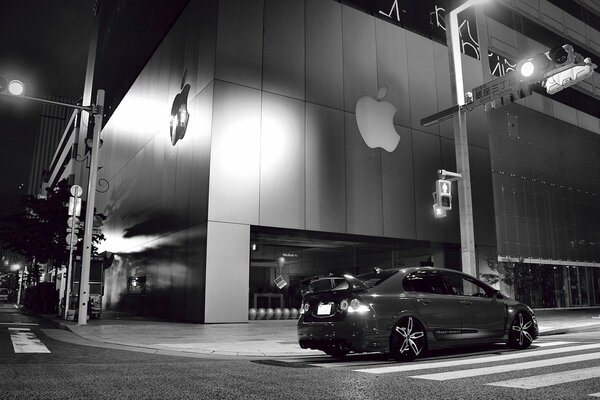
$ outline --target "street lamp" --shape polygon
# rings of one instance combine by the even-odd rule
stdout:
[[[464,89],[458,16],[460,12],[471,6],[483,3],[488,0],[468,0],[447,14],[446,23],[446,36],[450,62],[450,78],[452,94],[458,106],[456,115],[453,121],[456,161],[457,170],[463,176],[458,182],[459,212],[460,224],[461,246],[462,270],[470,275],[477,276],[476,260],[474,240],[473,217],[471,187],[467,131],[466,110],[462,106],[466,103]]]
[[[83,242],[81,279],[80,284],[79,309],[78,325],[85,325],[87,322],[87,305],[89,298],[89,280],[92,244],[92,232],[95,203],[95,196],[97,183],[98,157],[98,152],[100,145],[100,136],[103,117],[105,92],[101,89],[97,89],[96,105],[83,106],[22,95],[24,94],[22,89],[19,95],[15,94],[19,92],[19,84],[14,85],[15,93],[11,92],[10,87],[14,80],[8,84],[9,90],[9,94],[3,93],[6,87],[6,79],[0,76],[0,96],[16,98],[28,100],[61,106],[73,109],[78,109],[89,113],[94,116],[94,125],[91,150],[90,165],[90,170],[88,180],[87,200]],[[20,83],[21,90],[25,85]]]

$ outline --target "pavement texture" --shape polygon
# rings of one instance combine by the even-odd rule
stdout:
[[[315,355],[323,355],[320,351],[301,349],[297,343],[296,330],[297,320],[255,320],[244,323],[214,324],[203,324],[185,323],[154,319],[115,312],[104,311],[101,319],[89,319],[86,325],[79,325],[73,321],[66,321],[55,316],[48,315],[42,316],[59,327],[70,331],[82,338],[101,346],[167,354],[218,356],[250,358],[277,357],[291,357]],[[541,336],[600,330],[600,308],[590,309],[535,310]]]

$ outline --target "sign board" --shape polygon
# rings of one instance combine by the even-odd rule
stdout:
[[[78,240],[78,237],[74,234],[68,234],[65,239],[68,245],[76,245]]]
[[[80,185],[74,185],[70,187],[70,192],[73,197],[79,197],[82,195],[83,191]]]
[[[517,92],[522,88],[523,84],[518,79],[515,71],[510,71],[510,72],[498,78],[492,80],[472,89],[473,101],[469,106],[475,107],[487,104],[495,100],[496,99],[508,96],[512,93]]]
[[[80,220],[76,217],[72,216],[67,219],[67,226],[70,228],[78,228],[80,225]]]

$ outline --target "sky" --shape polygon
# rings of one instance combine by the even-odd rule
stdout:
[[[83,95],[83,90],[91,26],[93,22],[93,14],[94,0],[6,0],[2,2],[2,22],[0,26],[0,76],[21,79],[26,84],[27,95],[37,97],[51,95],[77,99]],[[33,150],[42,106],[38,103],[29,101],[0,98],[0,193],[26,193],[32,161]]]

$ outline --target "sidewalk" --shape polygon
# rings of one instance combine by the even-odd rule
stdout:
[[[221,324],[204,324],[182,323],[139,317],[121,313],[104,311],[100,320],[90,319],[86,325],[80,326],[76,322],[63,320],[53,316],[44,316],[62,328],[71,331],[82,338],[94,342],[98,345],[119,345],[146,351],[153,350],[157,353],[170,354],[239,357],[280,357],[322,355],[319,351],[301,349],[298,345],[296,335],[297,320],[283,320],[249,321],[245,323]],[[600,330],[600,308],[580,310],[536,310],[541,336],[585,331]]]

